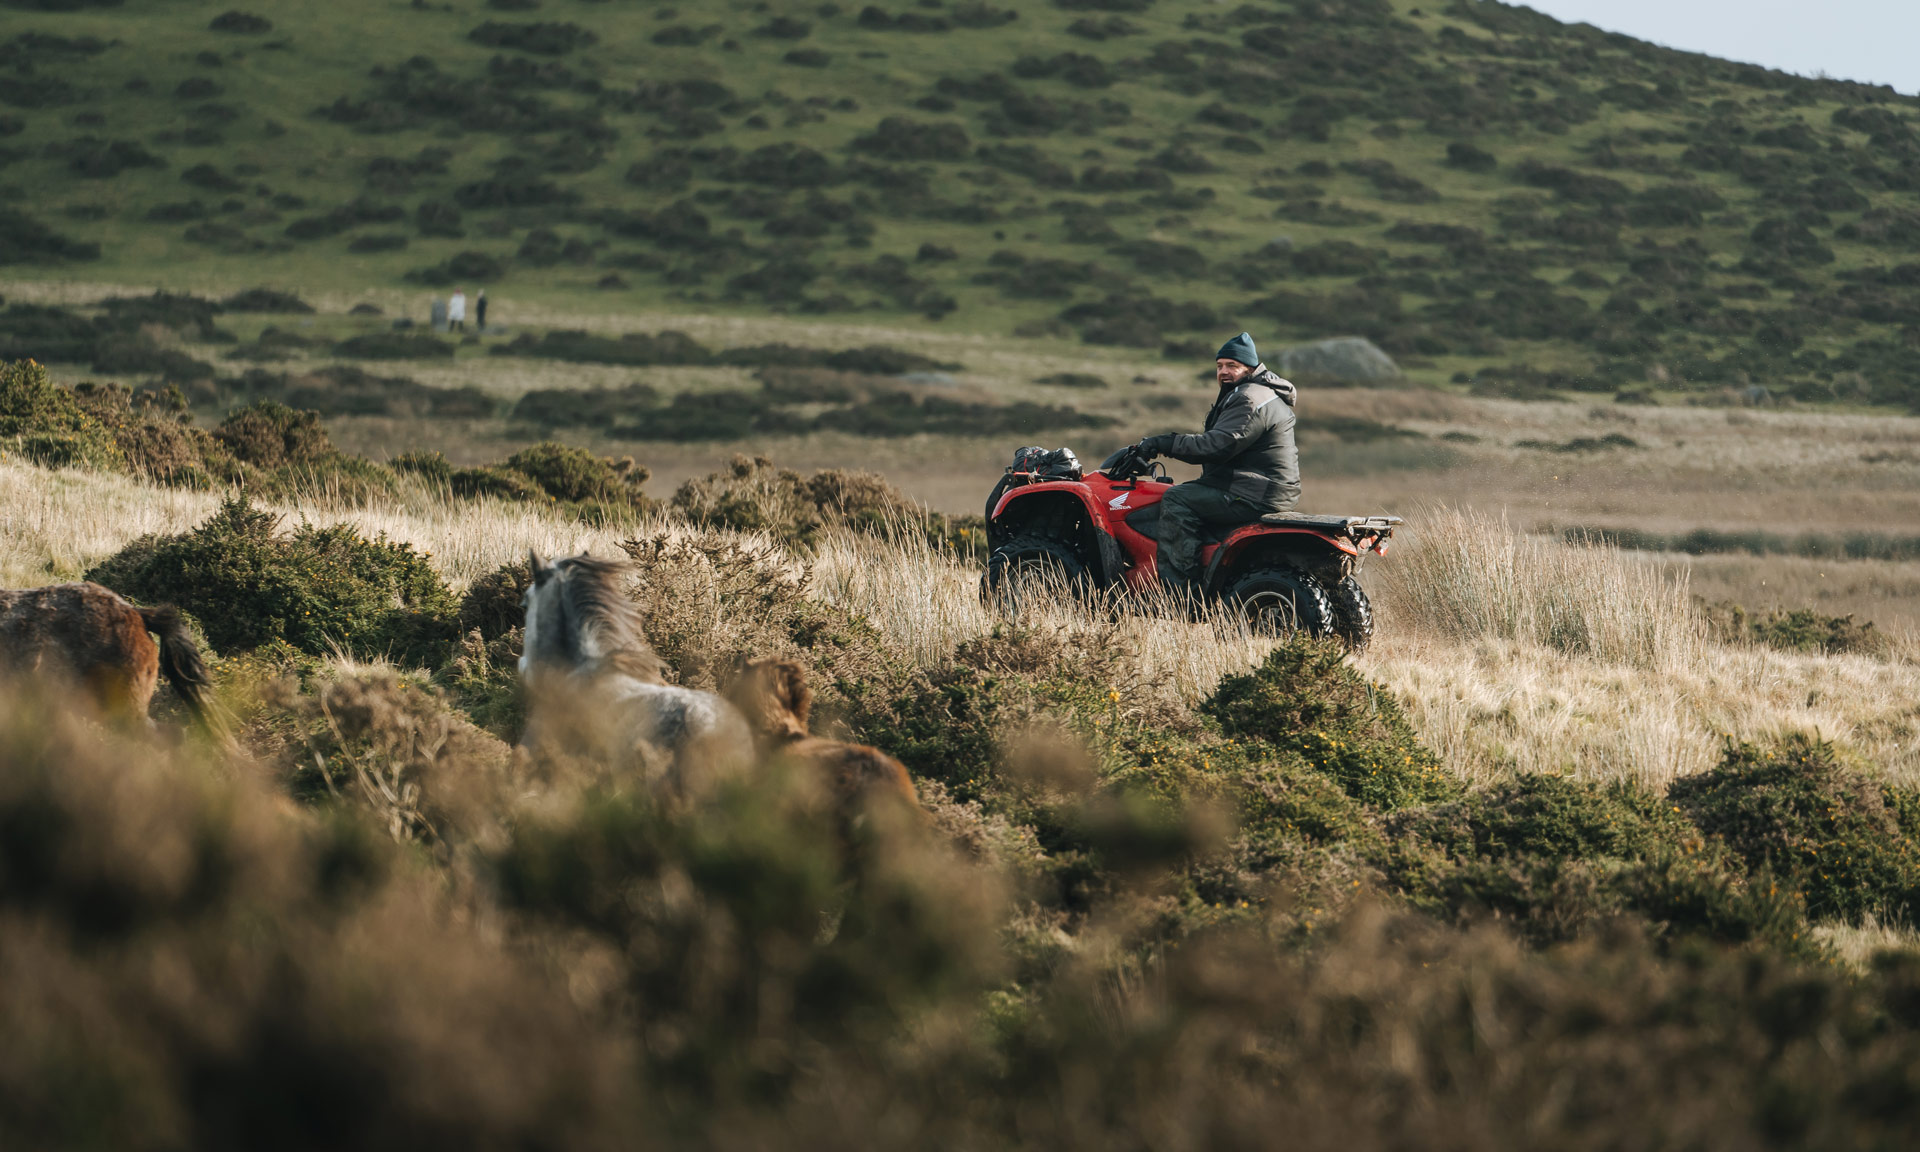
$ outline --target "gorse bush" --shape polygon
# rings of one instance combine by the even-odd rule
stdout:
[[[647,639],[683,685],[716,688],[739,656],[795,657],[819,675],[826,690],[815,705],[830,716],[838,709],[842,695],[894,680],[893,659],[870,624],[808,596],[809,576],[805,566],[778,547],[752,537],[711,531],[664,530],[621,544],[634,570],[633,593]]]
[[[1705,833],[1718,839],[1754,869],[1767,867],[1804,893],[1810,915],[1853,920],[1867,914],[1911,921],[1920,897],[1920,850],[1900,818],[1907,798],[1841,762],[1832,746],[1800,735],[1768,748],[1730,743],[1719,767],[1708,773],[1675,781],[1668,795]]]
[[[1228,677],[1202,707],[1229,736],[1256,741],[1277,755],[1297,757],[1333,778],[1351,797],[1384,810],[1450,798],[1460,786],[1420,741],[1390,691],[1368,681],[1347,663],[1338,647],[1297,637],[1278,646],[1259,669],[1247,675]]]
[[[637,489],[650,475],[645,468],[637,468],[630,457],[617,461],[602,459],[583,450],[552,442],[545,442],[522,450],[505,460],[503,467],[526,476],[553,499],[572,502],[632,503],[638,495]]]
[[[569,818],[524,825],[494,865],[504,904],[556,928],[582,933],[619,959],[613,999],[643,1007],[633,1020],[644,1067],[670,1097],[746,1109],[790,1093],[821,1070],[811,1052],[867,1042],[893,1048],[897,1027],[984,990],[998,966],[989,926],[998,894],[989,876],[947,865],[943,853],[900,826],[872,828],[874,863],[848,891],[834,868],[830,825],[804,819],[806,794],[776,777],[730,798],[720,811],[675,819],[630,799],[610,797],[590,802]],[[743,1047],[738,1039],[752,1032],[764,1043]],[[837,906],[836,922],[823,931],[823,916]]]
[[[211,434],[193,426],[179,391],[134,393],[119,386],[83,384],[71,390],[52,384],[41,365],[25,361],[0,366],[0,444],[45,467],[82,467],[125,472],[161,484],[199,488],[247,479],[247,462],[235,457],[221,431]]]
[[[529,446],[498,464],[467,468],[454,467],[440,452],[406,452],[392,461],[395,471],[416,476],[459,497],[488,497],[511,501],[555,504],[589,523],[604,524],[631,520],[655,505],[640,489],[651,473],[628,457],[616,460],[596,456],[585,450],[549,441]]]
[[[0,441],[34,462],[49,466],[84,465],[102,469],[125,465],[125,458],[108,430],[81,405],[72,392],[52,384],[43,366],[31,361],[16,361],[0,366],[0,437]]]
[[[230,499],[204,523],[185,534],[141,537],[87,573],[87,577],[144,604],[174,603],[195,616],[215,650],[229,653],[281,641],[314,656],[337,648],[409,662],[438,663],[452,640],[456,601],[427,560],[409,545],[360,537],[351,527],[304,524],[283,533],[278,515],[253,508],[243,499]]]
[[[17,362],[0,368],[0,444],[45,467],[88,467],[122,472],[167,485],[196,488],[233,486],[268,495],[318,492],[332,499],[357,503],[394,490],[392,472],[361,458],[338,453],[316,415],[267,400],[235,410],[211,432],[193,426],[184,397],[177,390],[132,392],[118,386],[83,383],[71,389],[52,384],[39,364]]]
[[[873,535],[920,534],[933,542],[967,556],[982,555],[986,537],[977,517],[952,517],[928,511],[877,474],[834,469],[820,471],[809,477],[776,466],[765,457],[736,456],[724,470],[684,482],[671,500],[672,510],[701,526],[745,532],[763,532],[784,543],[804,548],[813,545],[824,531],[838,526]]]
[[[532,580],[530,563],[525,559],[506,564],[475,580],[461,598],[457,619],[461,632],[479,631],[485,639],[491,640],[521,626],[524,619],[523,597]]]
[[[1496,918],[1536,943],[1571,940],[1608,921],[1631,915],[1648,920],[1665,946],[1704,938],[1723,943],[1764,945],[1791,953],[1812,953],[1801,895],[1763,870],[1748,874],[1742,861],[1711,841],[1673,804],[1626,783],[1602,785],[1560,777],[1533,775],[1467,795],[1455,802],[1397,814],[1386,823],[1387,847],[1378,858],[1386,875],[1413,903],[1450,919]]]
[[[1873,622],[1859,623],[1851,615],[1829,616],[1810,609],[1753,613],[1738,604],[1724,602],[1700,605],[1708,626],[1717,639],[1738,643],[1753,643],[1787,651],[1884,655],[1892,648],[1891,639],[1874,628]]]
[[[267,495],[318,493],[325,498],[359,504],[394,491],[394,477],[391,470],[360,457],[338,452],[315,412],[294,410],[274,401],[261,401],[232,413],[212,434],[240,467],[238,481]]]

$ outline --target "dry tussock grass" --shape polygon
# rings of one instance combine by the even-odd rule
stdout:
[[[892,541],[842,532],[827,539],[814,559],[814,589],[824,600],[864,617],[921,667],[934,667],[962,645],[988,639],[1007,623],[1007,616],[980,600],[980,571],[917,539]],[[1066,598],[1022,610],[1017,621],[1028,628],[1092,640],[1129,661],[1128,678],[1191,703],[1210,693],[1223,675],[1246,671],[1259,663],[1270,646],[1223,612],[1191,624],[1175,606],[1154,602],[1080,604]]]
[[[1521,536],[1499,519],[1437,508],[1416,518],[1422,530],[1375,570],[1383,625],[1364,665],[1407,697],[1415,723],[1447,764],[1470,778],[1484,780],[1515,772],[1570,773],[1589,778],[1633,778],[1653,787],[1712,766],[1726,737],[1756,739],[1799,729],[1839,740],[1904,780],[1920,775],[1920,676],[1910,648],[1889,661],[1857,656],[1815,656],[1712,643],[1703,637],[1684,582],[1612,550]]]
[[[118,476],[73,470],[50,472],[14,459],[0,459],[0,579],[16,587],[72,578],[142,534],[182,532],[205,520],[219,505],[221,493],[152,487]],[[420,490],[408,494],[403,502],[382,502],[356,507],[316,492],[298,501],[257,505],[286,517],[289,522],[350,523],[368,537],[381,533],[431,554],[435,566],[454,588],[461,588],[510,559],[523,559],[529,547],[556,556],[587,550],[611,556],[628,528],[595,529],[556,517],[536,506],[488,500],[460,501]]]
[[[121,476],[73,470],[53,472],[11,459],[0,459],[0,582],[12,588],[77,578],[79,573],[144,532],[181,532],[204,520],[220,503],[217,494],[141,485]]]
[[[1430,507],[1414,511],[1414,546],[1394,555],[1392,562],[1381,566],[1385,585],[1402,612],[1426,631],[1457,640],[1496,639],[1519,640],[1569,654],[1651,669],[1670,667],[1695,661],[1705,634],[1690,611],[1687,584],[1657,569],[1622,563],[1614,549],[1592,544],[1578,545],[1517,533],[1506,521],[1447,507]]]

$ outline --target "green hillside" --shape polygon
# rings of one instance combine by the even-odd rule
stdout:
[[[1807,79],[1668,50],[1484,0],[1290,0],[1229,7],[1186,0],[1056,0],[1055,4],[888,0],[888,6],[722,2],[679,7],[628,0],[490,0],[486,3],[249,0],[245,12],[178,0],[5,0],[0,9],[0,260],[11,279],[315,291],[494,285],[495,296],[686,312],[787,312],[1208,353],[1221,331],[1246,326],[1275,341],[1362,333],[1423,379],[1525,397],[1553,389],[1666,392],[1762,386],[1806,400],[1920,405],[1920,147],[1914,101],[1880,87]],[[8,356],[39,352],[30,317],[0,324]]]

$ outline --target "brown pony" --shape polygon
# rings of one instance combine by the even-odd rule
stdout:
[[[897,803],[923,820],[927,817],[904,765],[874,747],[812,736],[807,728],[813,697],[803,667],[790,659],[763,659],[742,664],[728,693],[770,754],[788,756],[819,771],[842,821],[852,821],[869,803]]]
[[[205,716],[206,692],[211,683],[200,655],[176,607],[137,608],[107,588],[90,582],[62,584],[21,591],[0,590],[0,668],[17,673],[55,671],[75,677],[103,711],[144,721],[161,672],[196,714]]]

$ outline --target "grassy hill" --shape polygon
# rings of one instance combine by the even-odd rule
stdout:
[[[1420,378],[1521,397],[1556,390],[1675,392],[1764,386],[1805,400],[1910,405],[1920,401],[1920,375],[1905,364],[1920,336],[1920,153],[1912,101],[1882,88],[1792,76],[1665,49],[1484,0],[1415,6],[1405,0],[1219,5],[1170,0],[1061,0],[1057,3],[711,4],[504,0],[466,6],[350,0],[328,5],[12,0],[0,36],[0,258],[15,279],[312,291],[493,286],[495,298],[612,309],[865,318],[1206,355],[1221,331],[1245,326],[1274,341],[1357,333],[1375,339]]]

